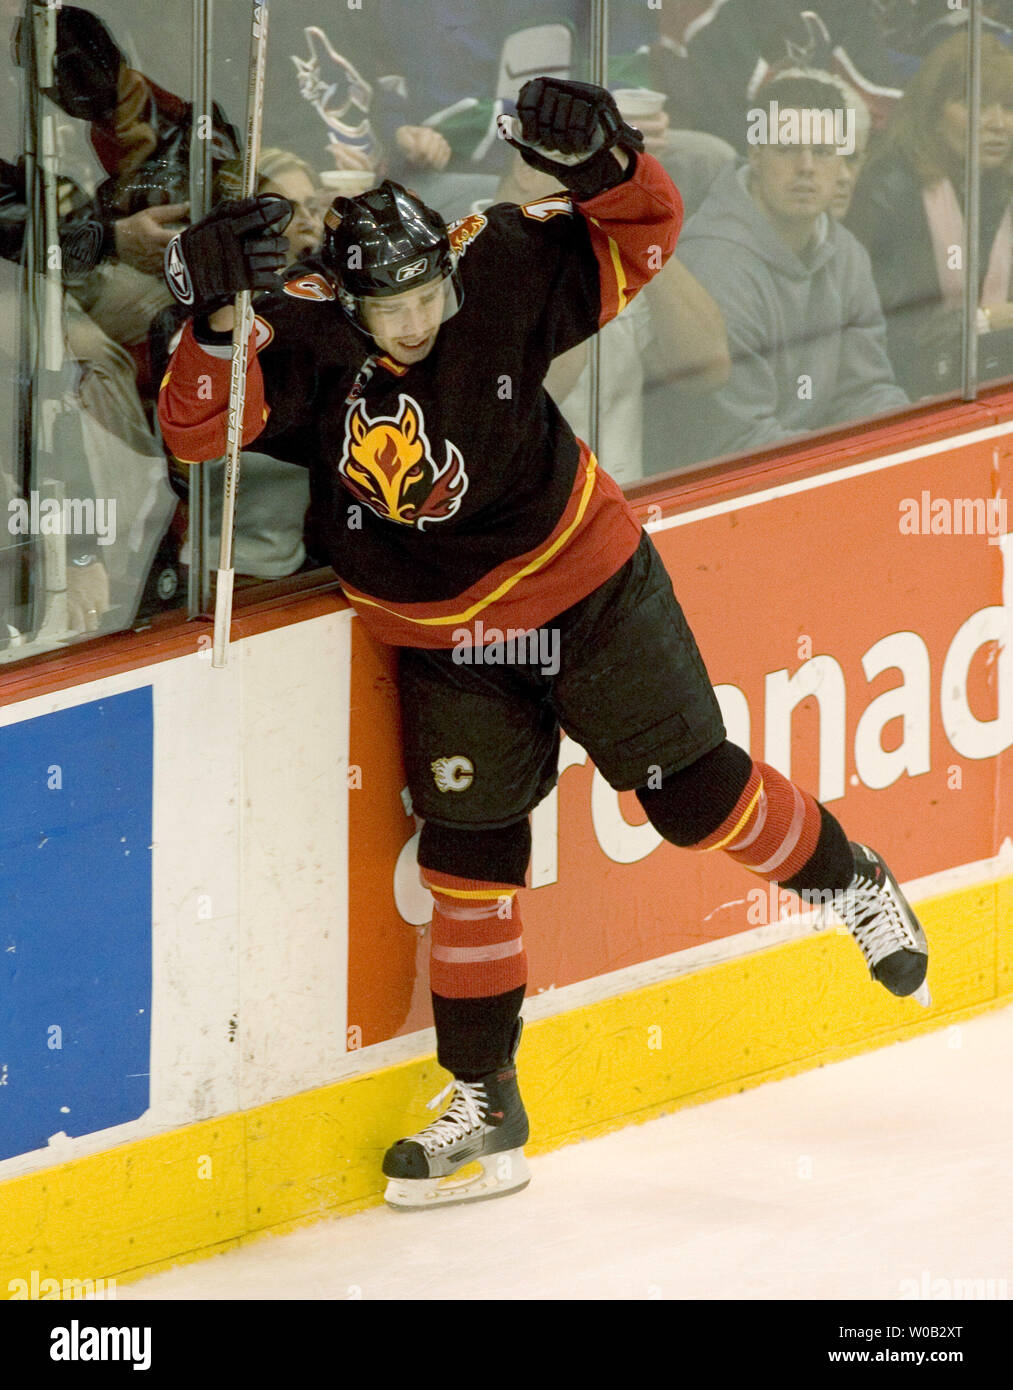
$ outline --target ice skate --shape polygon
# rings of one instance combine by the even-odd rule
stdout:
[[[837,911],[861,949],[872,975],[892,993],[901,997],[912,996],[926,1008],[931,1004],[927,983],[928,946],[924,932],[890,871],[880,856],[864,845],[851,843],[855,860],[855,874]]]
[[[429,1209],[499,1197],[526,1187],[531,1177],[523,1151],[529,1132],[528,1120],[517,1086],[515,1065],[511,1062],[471,1083],[455,1079],[428,1104],[432,1110],[453,1092],[452,1102],[441,1117],[411,1137],[397,1141],[386,1153],[381,1170],[389,1180],[384,1200],[395,1209]]]

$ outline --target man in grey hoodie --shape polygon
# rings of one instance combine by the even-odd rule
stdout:
[[[702,399],[679,449],[684,463],[734,452],[760,449],[847,421],[902,409],[909,400],[896,382],[886,351],[884,320],[866,250],[830,215],[844,146],[826,139],[835,112],[838,133],[850,129],[838,87],[815,77],[784,76],[763,86],[750,111],[751,148],[748,162],[724,170],[696,215],[687,222],[678,246],[681,260],[719,304],[726,322],[733,371],[725,387]]]

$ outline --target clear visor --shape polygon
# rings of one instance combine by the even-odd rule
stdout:
[[[368,333],[380,323],[386,332],[410,329],[414,325],[424,326],[442,324],[458,312],[463,300],[463,293],[456,271],[438,280],[433,280],[399,294],[368,296],[354,299],[356,319]]]

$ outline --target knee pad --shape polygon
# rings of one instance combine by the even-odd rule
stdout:
[[[753,761],[745,751],[727,740],[681,771],[666,775],[659,788],[638,788],[636,794],[651,823],[667,841],[681,847],[690,847],[698,844],[712,834],[732,812],[752,773]]]
[[[531,833],[529,821],[525,819],[495,830],[451,827],[426,821],[421,832],[418,853],[418,866],[462,878],[495,883],[508,883],[524,887],[531,849]]]

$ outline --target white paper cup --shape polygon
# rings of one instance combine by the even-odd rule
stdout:
[[[376,174],[367,170],[327,170],[319,173],[319,180],[322,188],[335,197],[341,196],[353,198],[373,188],[376,183]]]
[[[667,94],[644,88],[618,89],[612,94],[615,99],[621,115],[626,119],[634,121],[639,117],[646,117],[660,114],[667,99]]]

